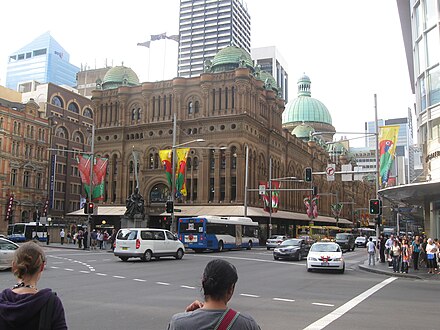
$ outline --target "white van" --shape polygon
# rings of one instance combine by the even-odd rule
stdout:
[[[167,230],[151,228],[125,228],[119,230],[116,237],[116,243],[114,251],[114,255],[118,257],[123,261],[127,261],[129,258],[136,257],[140,258],[143,261],[150,261],[152,257],[158,258],[166,256],[171,256],[181,260],[185,252],[184,244],[178,240],[177,237]]]

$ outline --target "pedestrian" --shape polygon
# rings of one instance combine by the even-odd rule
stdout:
[[[59,297],[48,288],[39,290],[37,285],[45,266],[45,255],[43,249],[36,243],[31,241],[23,244],[15,251],[12,263],[12,273],[18,278],[18,283],[11,288],[3,290],[0,295],[0,329],[43,329],[62,330],[67,329],[64,310],[62,303]]]
[[[64,243],[65,235],[64,229],[62,227],[60,230],[60,237],[61,245],[65,244]]]
[[[381,237],[380,238],[378,243],[379,245],[379,249],[380,261],[381,263],[385,263],[385,247],[386,239],[384,235],[383,234],[379,236]]]
[[[103,243],[103,232],[102,234],[101,230],[98,230],[97,234],[97,238],[99,249],[102,249]]]
[[[240,329],[257,330],[261,329],[252,317],[246,314],[237,312],[226,305],[232,297],[238,277],[236,269],[232,264],[222,259],[214,259],[206,265],[202,278],[202,284],[205,302],[195,301],[187,307],[185,312],[173,315],[168,326],[168,330],[189,330],[196,329],[200,330],[215,329],[227,329],[236,330]]]
[[[402,240],[401,251],[401,273],[408,273],[409,264],[411,253],[411,249],[406,238]]]
[[[436,258],[437,248],[435,244],[433,242],[432,238],[429,238],[427,241],[426,249],[427,263],[428,273],[429,273],[433,274],[435,270],[436,266]]]
[[[107,244],[109,239],[109,235],[107,231],[108,230],[105,230],[103,236],[103,249],[106,250],[107,248]]]
[[[87,250],[89,246],[89,242],[88,241],[89,237],[87,228],[85,228],[83,236],[83,249],[86,250]]]
[[[92,250],[96,250],[97,240],[97,234],[96,229],[93,229],[90,236],[91,236],[91,248]]]
[[[373,241],[372,237],[370,237],[368,243],[367,241],[366,247],[369,259],[368,258],[369,264],[369,266],[371,266],[371,262],[375,267],[375,262],[376,248],[375,244]]]
[[[414,270],[419,270],[419,260],[421,245],[419,236],[416,236],[412,243],[411,242],[412,250],[412,254],[413,266]]]
[[[112,233],[110,237],[111,247],[112,251],[114,251],[116,238],[116,230],[114,229],[112,229]]]
[[[398,239],[395,239],[393,243],[393,245],[390,251],[390,254],[392,258],[393,272],[395,273],[399,272],[400,267],[401,249]]]
[[[72,235],[73,239],[73,245],[76,245],[78,233],[77,232],[73,232],[73,237]]]
[[[426,250],[427,244],[428,244],[427,239],[425,236],[421,245],[421,249],[420,254],[421,264],[424,264],[427,268],[428,266]]]
[[[392,268],[392,261],[391,250],[394,244],[394,236],[392,235],[389,236],[391,237],[386,236],[387,239],[385,245],[385,249],[386,255],[388,262],[388,266]]]
[[[72,236],[70,231],[66,233],[68,234],[66,235],[67,239],[67,243],[68,245],[72,242],[71,241]]]
[[[82,247],[83,237],[83,231],[80,229],[79,229],[77,237],[77,240],[79,249],[83,248]]]

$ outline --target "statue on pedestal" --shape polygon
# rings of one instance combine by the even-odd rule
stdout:
[[[140,215],[143,217],[145,211],[144,208],[144,199],[139,192],[139,190],[136,186],[135,190],[126,201],[126,211],[124,215],[129,217],[133,219],[135,215]]]

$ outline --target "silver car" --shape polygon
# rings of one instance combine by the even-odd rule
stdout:
[[[0,270],[4,270],[10,268],[11,268],[12,264],[13,257],[16,249],[17,250],[19,246],[19,245],[9,240],[4,238],[0,238]]]
[[[272,235],[268,240],[267,238],[266,244],[267,250],[269,250],[276,247],[285,240],[287,239],[287,236],[279,235]]]

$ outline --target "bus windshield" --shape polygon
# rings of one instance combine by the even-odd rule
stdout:
[[[181,222],[179,225],[179,232],[183,234],[187,234],[192,233],[192,234],[199,233],[203,233],[203,223],[201,222]]]

